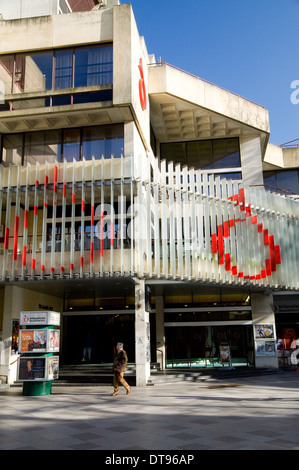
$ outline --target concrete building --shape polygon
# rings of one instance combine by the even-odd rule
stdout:
[[[139,35],[131,5],[116,0],[43,2],[32,12],[29,1],[20,0],[6,9],[0,0],[1,22],[0,76],[2,99],[0,103],[0,141],[1,145],[0,190],[1,235],[0,242],[0,375],[11,384],[16,379],[17,333],[20,310],[54,310],[62,313],[60,365],[81,364],[85,335],[91,331],[93,338],[92,364],[112,363],[114,344],[123,341],[130,361],[136,365],[137,386],[145,386],[150,376],[150,362],[158,362],[161,367],[217,367],[224,365],[277,368],[291,350],[277,342],[278,335],[298,334],[296,317],[298,313],[299,261],[298,148],[281,148],[269,143],[270,129],[268,112],[264,107],[167,64],[157,64],[155,57],[148,53],[144,39]],[[284,181],[285,172],[294,183],[290,192],[265,191],[264,184]],[[288,319],[274,318],[289,304]]]

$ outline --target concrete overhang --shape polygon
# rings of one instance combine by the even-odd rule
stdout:
[[[129,106],[113,106],[111,102],[106,102],[100,103],[91,103],[59,106],[28,109],[13,111],[0,112],[0,133],[12,133],[65,128],[108,124],[115,123],[128,122],[133,120],[132,112]]]
[[[234,137],[253,135],[260,135],[262,152],[264,155],[270,132],[268,111],[263,107],[226,90],[166,64],[149,66],[149,93],[151,108],[151,124],[157,139],[162,142],[202,139]]]
[[[299,167],[299,146],[290,147],[286,147],[278,146],[272,143],[268,143],[266,151],[263,162],[263,169],[267,170],[290,169]]]

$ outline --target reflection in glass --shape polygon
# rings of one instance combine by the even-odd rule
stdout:
[[[70,88],[72,87],[72,74],[73,58],[73,54],[72,50],[65,50],[63,51],[57,51],[55,54],[55,89],[59,89]]]
[[[60,139],[60,131],[56,131],[38,132],[34,132],[25,134],[24,164],[31,163],[29,164],[34,164],[38,161],[40,164],[47,162],[52,163],[60,159],[61,148]]]
[[[8,135],[4,136],[3,141],[2,159],[2,163],[7,165],[9,164],[18,165],[22,164],[23,141],[23,134],[14,134],[12,135]]]
[[[75,87],[99,85],[108,84],[112,84],[113,58],[112,46],[104,46],[100,47],[96,47],[76,49],[75,54]]]
[[[49,53],[35,53],[30,55],[16,56],[15,76],[13,93],[44,91],[52,89],[52,77],[53,55],[50,51]]]
[[[296,194],[299,194],[299,173],[297,169],[292,170],[270,171],[264,172],[264,179],[265,189],[266,189],[278,192],[283,192],[285,191]]]
[[[80,160],[80,129],[71,129],[69,130],[65,130],[64,132],[63,147],[63,159],[64,159],[71,162],[73,159],[78,160],[76,161]]]
[[[98,159],[102,157],[108,158],[112,155],[117,158],[121,156],[124,152],[124,133],[122,125],[113,125],[111,126],[98,126],[86,128],[83,128],[82,139],[82,155],[87,161],[93,158]]]

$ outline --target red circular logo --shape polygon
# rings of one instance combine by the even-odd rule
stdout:
[[[147,100],[145,84],[143,68],[143,63],[141,57],[139,63],[138,69],[139,68],[140,75],[139,86],[139,94],[142,110],[146,110],[147,106]]]

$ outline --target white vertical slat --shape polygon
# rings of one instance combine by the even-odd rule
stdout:
[[[120,204],[118,204],[119,208],[118,211],[119,215],[119,219],[120,233],[119,240],[120,246],[119,244],[120,252],[120,271],[122,276],[124,273],[124,241],[125,237],[124,230],[124,220],[126,212],[126,203],[124,193],[124,159],[122,154],[121,156],[121,168],[120,191]]]
[[[76,199],[76,161],[77,160],[73,159],[72,170],[72,199],[71,220],[71,233],[70,254],[70,278],[74,278],[74,266],[75,246],[75,240],[76,236],[75,229],[75,221]]]
[[[103,250],[104,242],[103,236],[104,222],[104,198],[105,180],[104,169],[105,159],[103,155],[102,154],[101,161],[101,181],[100,202],[100,206],[101,210],[100,217],[100,276],[103,276],[104,253],[104,248]]]
[[[165,278],[168,278],[169,261],[168,258],[168,239],[169,241],[168,233],[169,217],[169,213],[167,205],[167,201],[166,178],[166,162],[164,159],[161,163],[161,209],[160,213],[161,221],[161,228],[162,250],[162,273]]]
[[[54,164],[53,171],[54,172],[53,179],[53,193],[52,191],[53,197],[52,218],[52,228],[51,249],[51,260],[50,275],[52,279],[54,277],[55,267],[55,263],[56,241],[56,225],[57,203],[57,192],[58,170],[58,164],[57,160]]]
[[[115,227],[114,206],[114,157],[115,156],[111,155],[110,164],[111,164],[110,183],[111,184],[110,189],[110,205],[111,209],[110,222],[110,275],[113,275],[114,267],[114,249]]]
[[[45,260],[46,256],[47,238],[47,211],[48,197],[49,165],[47,161],[45,164],[44,186],[43,212],[42,234],[41,260],[41,278],[44,278],[45,272]],[[53,238],[53,234],[52,232],[52,236]]]
[[[12,270],[11,272],[12,280],[15,280],[16,276],[16,267],[18,251],[19,226],[20,216],[20,185],[21,169],[21,165],[18,165],[17,170],[17,175],[16,198],[15,206],[14,229],[13,247],[12,262]]]
[[[189,199],[188,182],[187,167],[183,167],[183,179],[182,200],[182,204],[183,226],[183,242],[185,258],[185,275],[189,281],[191,279],[191,260],[190,247],[191,249],[190,242],[190,233],[189,210]]]
[[[95,159],[93,155],[92,159],[92,163],[91,190],[91,220],[90,227],[91,225],[90,238],[90,277],[92,278],[94,274],[94,227],[95,205]]]
[[[197,269],[198,273],[198,277],[202,279],[205,278],[205,257],[204,234],[204,205],[202,195],[201,173],[198,169],[196,172],[196,212],[197,246],[197,253],[198,265]]]
[[[80,250],[80,278],[83,278],[84,268],[84,264],[85,232],[85,158],[83,157],[82,165],[81,184],[82,184],[81,191],[81,231]]]
[[[173,162],[168,163],[168,184],[169,206],[169,224],[170,236],[169,240],[170,262],[170,274],[172,278],[176,279],[176,268],[175,245],[175,237],[176,239],[175,232],[175,212],[174,189],[174,180]]]
[[[26,266],[27,254],[28,232],[28,226],[29,206],[30,196],[29,187],[30,175],[31,171],[31,167],[30,163],[27,163],[26,177],[25,186],[25,197],[24,214],[23,233],[23,237],[22,260],[22,266],[21,279],[24,280],[26,275]]]
[[[63,165],[63,174],[62,195],[62,214],[61,235],[61,246],[60,267],[60,277],[62,280],[64,276],[65,266],[65,254],[66,232],[65,228],[66,218],[66,192],[67,188],[66,181],[66,170],[67,162],[68,161],[64,160]]]
[[[180,164],[175,165],[175,186],[176,200],[175,204],[176,208],[176,229],[177,251],[177,274],[179,278],[184,279],[184,271],[183,248],[183,244],[182,221],[182,201],[181,178],[181,171]]]
[[[190,224],[191,248],[190,252],[191,256],[191,275],[196,281],[198,278],[198,274],[197,241],[197,232],[196,209],[196,190],[195,179],[196,177],[194,169],[190,169]]]
[[[34,198],[34,208],[33,223],[32,244],[32,248],[31,271],[31,277],[33,280],[35,275],[36,261],[36,254],[37,242],[38,242],[37,238],[38,216],[39,194],[39,187],[40,171],[40,167],[38,161],[36,164],[36,175],[35,179]]]
[[[9,165],[8,174],[7,194],[6,207],[5,227],[4,242],[3,264],[3,268],[2,279],[6,281],[7,273],[7,261],[9,245],[10,222],[11,214],[11,181],[12,165]]]

